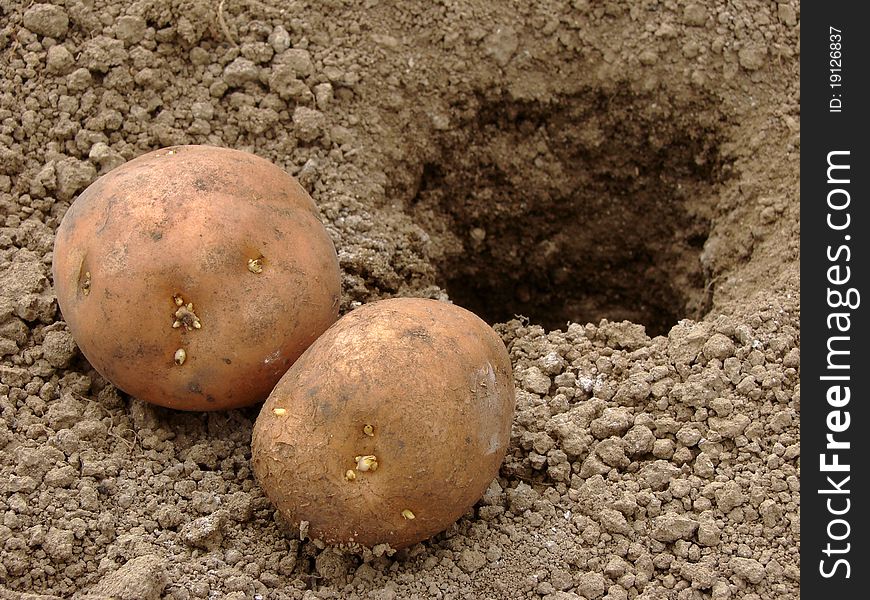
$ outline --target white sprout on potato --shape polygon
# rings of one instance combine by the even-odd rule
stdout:
[[[277,416],[282,416],[286,414],[286,409],[284,408],[275,408],[274,410],[273,408],[273,413]]]
[[[404,509],[401,514],[403,518],[407,520],[411,520],[415,519],[415,515],[412,511],[408,509]]]
[[[194,307],[193,303],[186,303],[180,294],[176,294],[173,298],[175,304],[178,308],[174,314],[175,319],[172,325],[173,328],[179,328],[183,326],[186,330],[197,329],[201,329],[201,321],[194,311]]]
[[[357,471],[364,472],[370,471],[373,472],[378,469],[378,464],[377,459],[375,455],[366,455],[364,456],[357,456],[353,459],[357,462],[356,469]]]
[[[247,267],[249,271],[255,274],[260,274],[263,270],[262,256],[256,258],[248,259],[247,263]]]
[[[179,366],[183,365],[186,359],[186,352],[183,348],[179,348],[174,355],[174,360],[175,364]]]
[[[364,434],[370,437],[374,437],[374,431],[372,425],[368,424],[366,424],[363,428],[363,430]]]

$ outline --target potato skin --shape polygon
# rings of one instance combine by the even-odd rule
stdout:
[[[269,161],[245,152],[208,146],[177,146],[146,153],[99,178],[80,195],[67,212],[58,228],[53,257],[54,286],[62,313],[83,354],[98,372],[129,394],[158,405],[185,410],[218,410],[250,405],[264,399],[289,366],[337,318],[340,294],[340,274],[334,246],[319,219],[312,199],[294,179]],[[175,314],[192,302],[194,317]]]
[[[501,338],[475,314],[454,305],[426,299],[389,299],[365,305],[345,315],[327,331],[290,368],[267,399],[255,424],[251,448],[254,473],[269,498],[292,524],[308,520],[310,536],[331,543],[356,543],[369,547],[385,542],[398,549],[432,536],[456,521],[479,499],[498,472],[509,443],[515,400],[511,363]],[[355,456],[375,455],[378,465],[377,471],[356,471]],[[413,512],[413,520],[402,516],[405,510]],[[354,470],[353,481],[344,475]]]

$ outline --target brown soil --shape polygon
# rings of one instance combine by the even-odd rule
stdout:
[[[799,8],[797,0],[737,0],[716,6],[689,0],[534,2],[329,0],[289,2],[274,0],[51,0],[50,4],[0,0],[0,475],[0,598],[337,598],[762,599],[799,596]],[[80,356],[57,308],[49,277],[54,230],[72,201],[98,175],[153,148],[187,142],[245,149],[271,160],[299,178],[316,200],[339,254],[343,275],[343,311],[390,295],[449,298],[493,322],[511,352],[519,395],[511,447],[499,477],[471,513],[436,538],[396,553],[384,547],[354,554],[322,547],[280,521],[250,474],[250,435],[257,408],[211,414],[175,412],[149,406],[112,388]]]

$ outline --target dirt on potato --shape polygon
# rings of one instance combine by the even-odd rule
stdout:
[[[472,599],[543,598],[547,600],[770,600],[799,596],[800,503],[799,92],[800,12],[798,0],[541,1],[227,0],[0,0],[0,456],[0,599]],[[216,413],[183,413],[155,407],[119,393],[81,357],[57,307],[50,276],[54,230],[72,202],[98,175],[160,146],[204,143],[241,149],[269,159],[297,177],[317,202],[342,267],[342,313],[379,298],[411,296],[451,299],[492,323],[509,348],[519,395],[510,448],[500,474],[474,509],[441,535],[406,549],[332,549],[282,522],[253,479],[250,466],[251,429],[259,407]]]

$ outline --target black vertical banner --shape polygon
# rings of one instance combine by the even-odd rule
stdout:
[[[867,111],[870,106],[866,76],[870,62],[870,22],[863,14],[864,2],[806,2],[801,5],[801,483],[801,591],[805,598],[865,599],[868,564],[867,491],[870,480],[870,418],[867,411],[870,370],[867,354],[870,290],[867,286],[870,188],[870,148]]]

